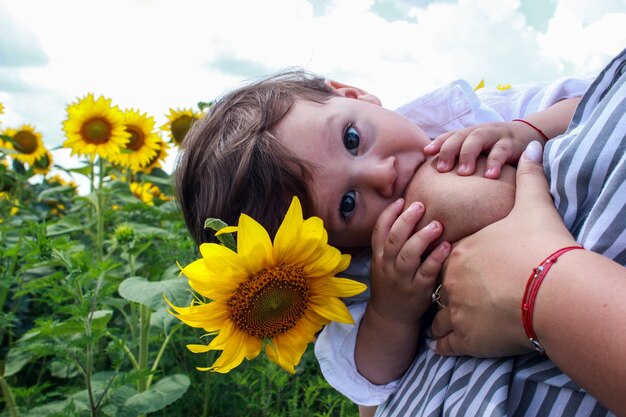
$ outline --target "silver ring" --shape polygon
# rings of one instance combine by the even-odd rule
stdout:
[[[431,296],[432,302],[437,304],[440,308],[445,308],[447,307],[443,302],[441,298],[440,290],[441,290],[443,284],[439,284]]]

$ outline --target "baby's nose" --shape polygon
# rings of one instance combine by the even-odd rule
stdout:
[[[393,196],[394,186],[397,177],[395,157],[390,157],[385,159],[364,167],[364,172],[370,185],[377,192],[385,198],[389,198]]]

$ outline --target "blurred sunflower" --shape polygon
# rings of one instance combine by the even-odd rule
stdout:
[[[44,155],[37,159],[32,166],[33,171],[38,174],[46,175],[49,172],[53,165],[53,158],[51,153],[46,149]]]
[[[183,109],[173,109],[169,108],[171,114],[167,115],[168,121],[160,129],[170,133],[170,136],[176,145],[180,146],[185,136],[195,121],[196,121],[201,117],[201,113],[193,112],[193,110],[189,108]]]
[[[78,188],[77,184],[73,181],[68,181],[64,179],[64,178],[57,174],[50,176],[45,179],[48,183],[57,185],[70,187],[76,189]]]
[[[154,129],[155,123],[153,117],[142,114],[133,109],[124,111],[124,123],[127,131],[130,135],[130,139],[120,153],[112,158],[113,162],[123,166],[128,167],[134,172],[138,171],[149,163],[154,156],[156,156],[159,148],[159,138]]]
[[[15,133],[15,129],[7,128],[0,131],[0,148],[10,149],[14,149],[12,143],[6,140],[3,139],[6,138],[10,138]]]
[[[153,169],[162,167],[161,163],[165,160],[168,154],[169,145],[159,137],[158,140],[158,145],[157,152],[149,161],[146,165],[142,167],[141,171],[147,173],[151,173]]]
[[[159,198],[161,193],[158,187],[153,184],[149,182],[137,183],[139,182],[130,182],[130,190],[134,196],[145,203],[149,205],[154,205],[154,197]]]
[[[6,136],[10,137],[13,145],[13,149],[18,152],[11,154],[11,157],[23,163],[26,163],[33,167],[36,160],[44,156],[47,151],[43,144],[41,133],[37,132],[34,127],[26,124],[16,129],[8,129]]]
[[[126,131],[123,113],[116,107],[111,106],[111,100],[101,96],[95,101],[93,93],[89,93],[88,95],[67,107],[67,118],[63,123],[63,128],[66,133],[67,139],[62,146],[72,148],[72,154],[88,156],[92,162],[96,155],[108,159],[120,153],[130,138],[130,134]]]
[[[316,333],[325,325],[332,321],[354,323],[350,313],[339,297],[349,297],[360,293],[367,288],[364,284],[335,276],[349,265],[351,255],[342,255],[340,251],[327,244],[327,233],[320,218],[314,216],[304,221],[299,200],[294,198],[273,242],[264,228],[252,218],[241,213],[237,227],[226,227],[217,234],[237,231],[237,252],[219,244],[207,243],[200,245],[202,257],[183,268],[182,273],[186,275],[193,290],[212,301],[207,304],[197,299],[188,307],[177,307],[168,302],[176,317],[191,327],[202,328],[210,334],[219,333],[208,345],[194,344],[186,346],[195,354],[216,350],[223,351],[211,367],[197,369],[226,373],[240,364],[245,358],[250,360],[259,355],[264,343],[267,357],[292,374],[308,344],[313,341]]]

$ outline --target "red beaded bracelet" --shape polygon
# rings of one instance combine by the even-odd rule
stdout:
[[[520,122],[525,124],[529,126],[538,132],[546,142],[550,139],[549,138],[543,131],[533,124],[525,120],[521,119],[514,119],[511,121],[516,122]]]
[[[558,250],[549,256],[536,267],[533,270],[527,282],[521,306],[522,312],[522,323],[527,336],[535,349],[540,353],[544,354],[544,349],[537,339],[533,327],[533,315],[536,298],[539,288],[548,271],[561,255],[571,250],[578,249],[585,249],[581,246],[576,245],[563,248]]]

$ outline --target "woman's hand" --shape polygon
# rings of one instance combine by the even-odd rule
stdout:
[[[574,239],[566,228],[554,207],[541,163],[542,150],[539,142],[533,142],[520,159],[517,174],[516,200],[513,210],[506,218],[490,225],[461,241],[455,246],[444,267],[442,297],[447,307],[438,311],[432,326],[432,334],[436,341],[436,352],[445,355],[469,355],[481,357],[505,356],[523,353],[533,349],[523,329],[521,319],[521,303],[526,283],[532,271],[546,256],[559,248],[575,244]]]

